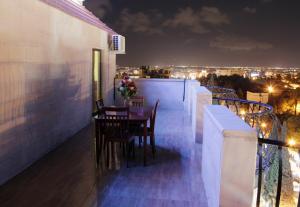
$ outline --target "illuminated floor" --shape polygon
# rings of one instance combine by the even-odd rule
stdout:
[[[122,167],[118,170],[108,170],[103,168],[96,170],[94,163],[92,137],[93,130],[89,127],[83,130],[58,149],[39,161],[33,166],[0,188],[0,206],[70,206],[74,207],[79,206],[103,206],[107,207],[120,206],[125,207],[144,206],[186,206],[204,207],[207,206],[205,194],[201,177],[201,145],[195,144],[191,134],[191,125],[189,120],[181,111],[159,111],[157,119],[156,138],[158,150],[156,159],[154,161],[149,154],[149,166],[145,167],[142,166],[142,151],[138,149],[136,162],[131,162],[131,168]]]

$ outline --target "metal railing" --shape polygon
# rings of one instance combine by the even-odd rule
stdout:
[[[276,192],[276,196],[275,199],[274,197],[275,203],[271,197],[271,199],[272,207],[274,202],[275,204],[276,207],[279,207],[281,203],[282,186],[283,176],[284,176],[283,169],[283,161],[289,162],[289,160],[283,159],[283,153],[289,153],[287,149],[293,149],[299,152],[300,148],[300,146],[291,146],[285,142],[274,140],[268,139],[258,138],[258,158],[257,181],[258,179],[257,188],[256,207],[260,207],[261,202],[262,186],[263,177],[269,176],[268,175],[263,175],[263,172],[267,169],[270,171],[271,166],[266,165],[264,166],[263,158],[273,158],[273,160],[271,161],[278,163],[278,171],[274,173],[276,174],[277,172],[277,179]],[[293,197],[291,194],[290,202],[292,203],[286,204],[285,202],[285,206],[290,206],[292,207]],[[300,205],[300,192],[298,193],[297,206],[299,207]],[[275,180],[271,180],[271,182],[275,182]],[[271,154],[270,151],[274,151]],[[268,162],[270,161],[269,159]]]
[[[262,193],[264,203],[269,202],[273,206],[279,207],[281,203],[282,191],[287,189],[283,189],[282,180],[283,176],[291,180],[293,179],[291,171],[290,162],[291,157],[289,152],[292,150],[299,154],[300,146],[291,146],[286,141],[286,124],[282,125],[277,117],[273,112],[273,107],[264,103],[239,99],[234,90],[220,87],[211,86],[207,88],[212,92],[213,98],[213,104],[223,105],[229,108],[233,112],[239,116],[252,127],[256,129],[258,138],[258,143],[257,162],[256,173],[257,181],[256,206],[259,207],[262,202]],[[296,206],[300,207],[300,193],[298,193],[298,197],[296,202],[292,201],[294,196],[290,195],[290,203],[294,202]],[[287,206],[292,206],[289,202],[289,204],[283,203]],[[283,195],[287,196],[286,191]],[[285,167],[283,170],[283,163]]]
[[[234,89],[225,88],[217,86],[206,86],[206,88],[207,88],[212,92],[213,98],[227,98],[225,97],[230,98],[238,98]]]

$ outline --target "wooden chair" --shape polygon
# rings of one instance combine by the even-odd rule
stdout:
[[[154,157],[156,152],[155,139],[155,127],[156,117],[157,109],[159,104],[159,100],[157,100],[154,108],[151,115],[150,122],[150,127],[147,128],[147,133],[149,134],[147,134],[150,138],[150,143],[152,147],[152,149],[153,157]]]
[[[119,143],[124,145],[126,149],[126,154],[127,166],[128,168],[128,164],[130,151],[132,151],[134,157],[135,152],[134,151],[134,137],[129,134],[129,108],[127,107],[103,107],[103,113],[105,117],[104,122],[103,132],[104,134],[104,144],[107,149],[107,166],[109,166],[109,155],[110,153],[108,144],[111,143],[112,145],[112,154],[114,158],[115,147],[115,143]]]
[[[142,96],[133,96],[135,97],[131,97],[130,100],[132,107],[143,107],[144,105],[144,97]],[[138,135],[139,133],[139,131],[141,126],[137,124],[133,123],[131,123],[130,128],[130,130],[134,133],[132,134],[136,134],[136,131],[138,131]],[[139,141],[139,147],[141,147],[142,140],[142,136],[139,135]]]
[[[100,99],[96,101],[96,103],[97,113],[100,114],[103,112],[102,109],[104,107],[104,103],[103,99]]]
[[[156,150],[155,141],[155,127],[156,117],[157,109],[159,104],[159,100],[157,100],[155,106],[152,111],[150,119],[150,125],[151,126],[147,127],[147,136],[151,137],[150,138],[150,145],[151,143],[153,157],[155,157]],[[140,144],[142,141],[143,130],[142,126],[139,130],[139,140]]]
[[[133,107],[143,107],[144,105],[144,97],[140,96],[136,96],[131,98],[130,99],[130,100],[132,104]]]

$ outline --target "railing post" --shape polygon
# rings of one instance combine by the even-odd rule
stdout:
[[[257,194],[256,203],[256,207],[260,207],[260,202],[262,182],[262,143],[259,143],[258,156],[259,160],[258,175],[258,183]]]
[[[209,207],[215,207],[220,206],[229,207],[248,207],[252,206],[255,178],[257,143],[257,136],[256,131],[249,126],[240,118],[223,106],[211,105],[213,106],[206,106],[204,113],[204,120],[202,154],[202,176],[203,180]]]
[[[280,146],[278,146],[279,158],[279,163],[278,176],[277,191],[276,198],[276,202],[275,206],[278,207],[280,206],[281,189],[282,183],[282,147]]]

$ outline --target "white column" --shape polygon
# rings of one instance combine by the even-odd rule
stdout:
[[[204,114],[204,128],[202,152],[202,176],[207,197],[209,207],[250,207],[252,204],[255,177],[257,142],[256,131],[249,126],[241,119],[223,106],[211,105],[213,106],[206,106]]]
[[[203,121],[204,107],[207,105],[211,105],[212,103],[212,93],[206,88],[201,86],[197,86],[192,88],[192,97],[193,95],[192,102],[191,112],[192,116],[192,127],[194,138],[197,143],[202,143],[203,131]]]
[[[186,112],[187,112],[189,116],[191,116],[193,100],[194,99],[193,92],[195,87],[199,87],[200,86],[200,82],[196,80],[186,80],[186,88],[185,95],[184,108]]]

